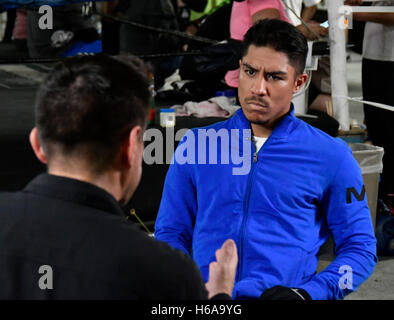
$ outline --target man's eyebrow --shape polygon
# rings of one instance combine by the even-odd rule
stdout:
[[[265,74],[274,75],[280,75],[284,76],[287,75],[287,72],[278,70],[279,71],[266,71]],[[254,71],[258,71],[258,69],[257,69],[245,62],[242,62],[242,65],[247,68]]]
[[[247,63],[244,62],[241,64],[245,67],[254,71],[258,71],[258,70]]]
[[[273,75],[287,75],[287,72],[281,71],[272,71],[270,72],[265,72],[266,74]]]

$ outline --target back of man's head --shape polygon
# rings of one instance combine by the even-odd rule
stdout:
[[[296,75],[304,72],[308,50],[307,40],[303,34],[292,25],[282,20],[276,19],[263,19],[258,22],[249,29],[244,38],[243,43],[242,58],[246,55],[250,46],[253,45],[257,47],[269,47],[279,52],[285,53],[289,59],[289,63],[296,69]]]
[[[134,57],[114,58],[102,55],[95,56],[80,56],[69,58],[57,64],[44,81],[39,89],[35,106],[37,131],[49,164],[54,157],[75,157],[84,159],[92,172],[99,173],[110,167],[122,143],[132,128],[138,125],[144,129],[151,97],[147,70],[142,61]]]

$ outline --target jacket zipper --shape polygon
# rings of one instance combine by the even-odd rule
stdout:
[[[243,269],[243,253],[244,245],[245,231],[245,227],[247,220],[249,212],[249,207],[251,191],[252,184],[254,172],[258,157],[258,151],[257,151],[253,141],[252,142],[252,147],[254,151],[253,158],[252,166],[251,167],[251,171],[248,178],[248,183],[247,187],[246,200],[244,206],[244,214],[241,226],[240,238],[239,243],[239,262],[237,278],[237,282],[241,280],[242,273]]]

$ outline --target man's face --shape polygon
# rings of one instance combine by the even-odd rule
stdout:
[[[290,65],[287,55],[285,53],[279,52],[269,47],[257,47],[251,44],[247,53],[240,62],[240,70],[238,94],[240,103],[246,118],[252,123],[252,129],[257,126],[272,130],[275,121],[288,112],[290,108],[290,104],[294,93],[298,91],[307,78],[305,74],[297,76],[295,68]]]

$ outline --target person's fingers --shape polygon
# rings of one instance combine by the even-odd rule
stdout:
[[[223,257],[225,255],[224,250],[224,245],[223,243],[222,247],[216,250],[215,255],[217,261],[220,261]]]
[[[328,28],[321,27],[320,25],[314,25],[310,27],[314,30],[315,34],[316,33],[320,36],[324,36],[328,34]],[[308,38],[311,39],[317,39],[317,36],[311,32],[308,33]]]
[[[364,2],[361,0],[348,0],[343,3],[346,5],[360,5]]]
[[[209,265],[209,274],[211,274],[217,266],[217,262],[213,261],[215,262],[211,262]]]
[[[213,276],[217,268],[217,263],[218,262],[214,261],[209,264],[209,276],[210,274],[207,284],[211,285],[212,279],[212,274]]]
[[[237,265],[238,261],[237,250],[235,243],[233,240],[230,239],[225,241],[220,249],[216,250],[215,255],[217,259],[209,264],[209,279],[206,285],[208,292],[210,297],[218,293],[226,293],[231,296],[233,289],[236,270]]]
[[[235,264],[235,266],[238,262],[237,250],[235,242],[231,239],[227,239],[223,244],[222,247],[215,252],[216,261],[221,264],[226,265],[231,264]]]
[[[228,239],[224,242],[223,247],[224,248],[232,252],[232,251],[237,248],[236,247],[234,240],[230,239]]]
[[[309,24],[307,25],[314,26],[318,26],[321,24],[318,22],[313,20],[309,20],[305,22]]]
[[[217,249],[215,253],[216,261],[219,261],[220,260],[221,252],[222,248],[218,249]]]
[[[227,255],[228,259],[231,260],[237,259],[237,250],[235,242],[231,239],[227,239],[223,246]]]
[[[323,36],[327,35],[329,31],[328,28],[320,27],[319,34]]]
[[[219,260],[222,261],[224,263],[229,263],[235,258],[233,257],[237,255],[235,242],[231,239],[228,239],[223,243],[222,247],[218,253],[217,258],[219,262]]]

